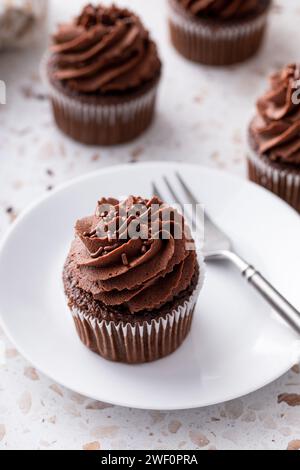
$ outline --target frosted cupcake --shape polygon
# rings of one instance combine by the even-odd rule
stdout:
[[[47,13],[48,0],[0,0],[0,49],[21,48],[28,46],[36,41],[44,32]]]
[[[271,76],[270,83],[270,88],[257,102],[257,114],[251,123],[249,131],[251,149],[248,158],[249,178],[253,181],[270,190],[283,199],[300,212],[300,65],[292,64],[285,67],[279,72]]]
[[[217,66],[228,65],[244,61],[254,55],[260,47],[266,30],[267,18],[272,0],[169,0],[169,20],[172,44],[185,57],[190,60],[204,64]]]
[[[88,348],[108,360],[133,364],[154,361],[170,354],[180,347],[190,331],[195,307],[203,281],[204,271],[202,260],[196,253],[194,243],[182,216],[156,198],[149,200],[129,196],[128,200],[103,199],[98,203],[95,215],[78,221],[76,225],[76,235],[65,265],[63,276],[66,295],[80,339]]]
[[[153,119],[157,89],[161,73],[161,64],[155,44],[137,16],[130,11],[113,6],[109,7],[89,5],[83,9],[81,15],[71,22],[60,26],[53,38],[53,43],[46,61],[44,73],[48,85],[56,123],[61,130],[75,140],[90,145],[113,145],[129,141],[135,138],[148,128]]]

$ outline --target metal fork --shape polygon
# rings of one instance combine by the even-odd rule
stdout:
[[[272,284],[259,273],[254,267],[239,256],[234,250],[232,242],[228,236],[217,226],[205,210],[204,217],[204,226],[205,232],[203,252],[206,262],[219,261],[229,261],[239,270],[242,275],[256,290],[299,335],[300,333],[300,312],[288,302],[286,298],[277,291]],[[177,179],[189,203],[195,206],[200,204],[186,183],[180,175],[176,173]],[[174,202],[183,208],[184,203],[168,179],[164,176],[164,183]],[[153,194],[163,200],[162,193],[158,188],[157,183],[153,182]],[[189,222],[193,222],[192,218],[187,216]]]

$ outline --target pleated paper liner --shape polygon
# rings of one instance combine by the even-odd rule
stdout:
[[[222,66],[242,62],[253,56],[261,46],[265,33],[269,8],[255,18],[232,25],[220,25],[216,26],[207,22],[197,19],[190,18],[186,15],[182,14],[178,10],[178,6],[176,0],[169,0],[169,21],[172,43],[179,53],[189,60],[207,65]]]
[[[182,304],[169,312],[157,317],[151,321],[138,320],[134,325],[128,323],[99,320],[92,315],[87,314],[76,308],[72,308],[72,313],[77,332],[84,345],[107,360],[131,364],[137,364],[155,361],[171,354],[180,347],[188,335],[191,329],[194,313],[198,298],[204,282],[205,274],[205,268],[203,260],[199,258],[200,271],[200,275],[198,283],[194,291],[188,300],[182,301]]]
[[[266,156],[259,156],[254,150],[250,149],[248,153],[248,171],[250,180],[269,190],[281,198],[285,201],[300,213],[300,164],[298,169],[293,166],[285,165],[273,162]]]
[[[155,80],[145,88],[145,91],[133,93],[127,97],[121,97],[119,102],[115,101],[107,104],[83,96],[73,97],[68,95],[53,84],[49,78],[47,69],[48,65],[49,56],[45,56],[42,63],[41,68],[42,77],[47,86],[49,95],[52,105],[55,120],[57,125],[60,130],[73,139],[87,145],[100,145],[107,146],[121,144],[132,140],[136,138],[140,135],[151,125],[154,115],[159,78]]]

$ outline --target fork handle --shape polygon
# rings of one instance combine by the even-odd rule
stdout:
[[[266,279],[251,265],[244,260],[233,251],[221,250],[215,252],[207,253],[206,259],[209,261],[224,259],[231,261],[239,270],[243,276],[269,304],[299,335],[300,333],[300,313],[281,293],[272,286],[270,282]]]
[[[293,306],[271,285],[269,281],[262,276],[253,266],[249,265],[242,273],[247,280],[262,296],[277,312],[299,335],[300,333],[300,312]]]

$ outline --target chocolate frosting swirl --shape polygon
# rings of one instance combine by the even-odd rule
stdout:
[[[251,125],[250,132],[259,153],[259,154],[268,156],[270,160],[290,164],[300,164],[300,106],[299,93],[300,65],[292,64],[285,67],[279,72],[271,76],[270,81],[271,89],[258,100],[257,107],[258,113]]]
[[[225,20],[244,18],[260,11],[262,5],[265,4],[264,0],[177,0],[178,3],[186,10],[194,16],[214,18]]]
[[[182,216],[156,198],[145,200],[141,198],[130,197],[126,200],[103,199],[99,202],[95,215],[78,221],[76,225],[76,237],[72,245],[69,257],[69,264],[78,287],[92,295],[94,299],[112,307],[123,306],[129,314],[137,314],[144,311],[152,311],[158,309],[172,300],[190,286],[198,268],[198,264],[193,240]],[[129,237],[131,228],[138,229],[139,236]]]
[[[114,6],[108,7],[87,5],[81,15],[69,24],[60,25],[59,29],[53,37],[54,45],[50,48],[53,54],[54,74],[54,79],[61,81],[74,91],[87,94],[95,93],[106,94],[128,91],[135,89],[149,82],[159,76],[161,69],[161,64],[155,43],[150,39],[149,34],[142,24],[139,18],[127,9],[121,9]]]

